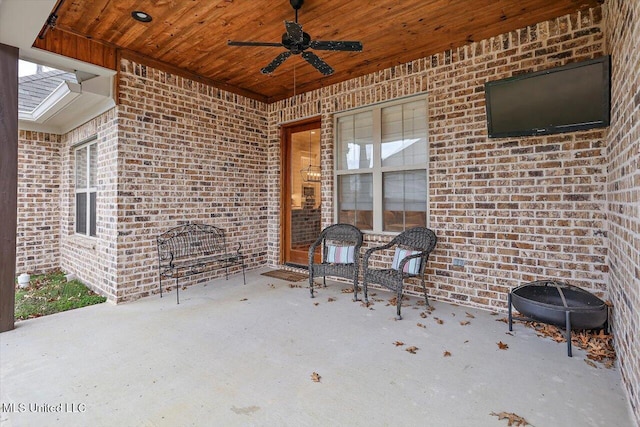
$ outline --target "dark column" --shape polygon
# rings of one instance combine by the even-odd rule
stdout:
[[[0,44],[0,211],[0,333],[14,328],[16,247],[17,209],[17,159],[18,137],[18,64],[19,52],[17,48]]]

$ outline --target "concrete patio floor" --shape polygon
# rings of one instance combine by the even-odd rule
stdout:
[[[265,269],[247,273],[247,285],[242,285],[242,275],[194,286],[180,292],[181,302],[176,306],[175,291],[116,306],[108,303],[17,323],[15,330],[0,334],[1,426],[507,426],[507,422],[489,414],[507,412],[518,414],[534,426],[633,426],[629,406],[622,389],[619,369],[588,366],[585,352],[574,347],[574,358],[567,358],[566,345],[536,336],[533,330],[517,324],[512,335],[507,334],[507,325],[489,312],[435,302],[435,311],[423,319],[416,298],[409,299],[401,321],[394,320],[395,309],[378,300],[370,309],[351,301],[352,295],[340,293],[347,285],[331,282],[310,300],[306,281],[293,283],[260,275]],[[389,299],[391,294],[374,290],[378,298]],[[311,381],[314,371],[321,376],[320,382]],[[419,347],[415,354],[405,351],[410,346]],[[500,340],[509,346],[505,351],[498,348]]]

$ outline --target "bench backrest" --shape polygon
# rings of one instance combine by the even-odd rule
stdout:
[[[224,230],[210,225],[192,223],[176,227],[164,233],[157,237],[158,249],[160,264],[167,264],[178,259],[191,258],[227,252]]]

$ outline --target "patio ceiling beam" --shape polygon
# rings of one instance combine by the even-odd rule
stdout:
[[[11,46],[0,44],[0,73],[3,77],[0,81],[0,244],[0,333],[14,328],[16,248],[17,208],[17,173],[18,129],[18,66],[19,50]]]

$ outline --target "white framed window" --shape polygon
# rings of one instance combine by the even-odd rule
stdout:
[[[420,95],[335,115],[335,171],[334,182],[336,190],[335,211],[336,222],[353,224],[364,231],[381,232],[399,232],[412,227],[427,225],[428,191],[427,99],[425,95]]]
[[[78,234],[96,237],[97,179],[97,142],[95,138],[77,147],[74,149],[75,161],[75,232]]]

